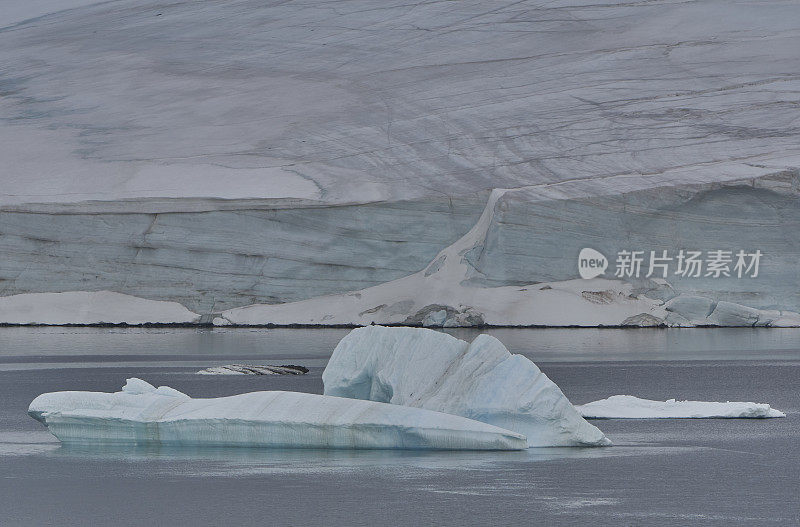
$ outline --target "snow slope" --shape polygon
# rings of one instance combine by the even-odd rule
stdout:
[[[93,210],[136,211],[140,201],[167,197],[179,202],[162,203],[162,213],[204,198],[278,200],[324,203],[348,203],[463,195],[483,190],[628,175],[632,178],[708,172],[722,178],[747,170],[781,171],[798,165],[786,158],[800,153],[796,139],[799,5],[779,0],[749,3],[708,0],[697,2],[507,2],[487,7],[481,0],[408,4],[355,0],[341,2],[267,3],[253,0],[166,4],[149,0],[119,0],[59,11],[0,31],[0,60],[4,74],[0,107],[1,204],[31,210],[38,204],[92,204]],[[3,0],[9,21],[58,9],[57,2]],[[62,5],[73,8],[83,2],[70,0]]]
[[[0,0],[0,29],[25,22],[34,23],[39,21],[34,19],[63,11],[100,3],[108,0]]]
[[[255,392],[220,398],[194,399],[169,387],[156,388],[141,379],[129,379],[120,393],[89,392],[55,392],[43,394],[32,401],[28,411],[62,442],[104,442],[173,445],[233,446],[302,448],[383,448],[481,450],[518,450],[526,447],[524,436],[469,419],[420,409],[295,392]]]
[[[581,405],[574,406],[585,418],[624,418],[637,419],[660,418],[765,418],[786,417],[785,413],[773,408],[768,404],[747,402],[730,402],[678,401],[671,399],[664,401],[647,400],[628,395],[616,395],[608,398]]]
[[[326,395],[369,400],[425,409],[459,415],[505,428],[527,436],[528,446],[601,446],[611,444],[601,431],[584,420],[555,384],[530,361],[520,355],[512,355],[496,338],[481,334],[470,344],[443,333],[425,329],[371,326],[352,330],[337,346],[323,374]]]

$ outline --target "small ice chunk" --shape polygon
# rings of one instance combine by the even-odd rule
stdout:
[[[608,398],[581,405],[575,405],[576,409],[586,418],[609,419],[613,418],[634,419],[665,418],[768,418],[785,417],[785,413],[773,408],[768,404],[748,402],[712,402],[669,399],[665,402],[643,399],[628,395],[616,395]]]
[[[198,371],[197,374],[206,375],[299,375],[308,373],[308,369],[302,366],[294,365],[255,365],[231,364],[227,365],[211,367]]]
[[[123,387],[121,393],[136,395],[154,393],[161,395],[173,397],[188,397],[187,395],[173,388],[166,386],[155,387],[149,383],[139,378],[128,378],[125,385]]]
[[[157,391],[155,387],[149,383],[141,379],[137,378],[126,378],[126,383],[122,388],[122,392],[135,395],[136,394],[144,394],[153,392]]]

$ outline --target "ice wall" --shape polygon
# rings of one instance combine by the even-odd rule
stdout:
[[[800,311],[800,298],[795,284],[800,283],[800,189],[800,172],[795,171],[754,178],[709,181],[694,174],[693,180],[665,185],[654,182],[655,188],[596,181],[572,185],[568,190],[573,199],[554,196],[551,190],[534,186],[505,193],[494,206],[491,224],[483,241],[464,255],[470,267],[468,282],[482,286],[489,286],[564,281],[577,277],[577,259],[582,248],[589,247],[601,251],[610,261],[610,267],[603,277],[614,278],[614,259],[620,251],[643,251],[645,259],[640,276],[623,278],[634,285],[636,294],[667,300],[680,294],[707,297],[713,300],[743,304],[751,308]],[[729,276],[707,276],[705,268],[699,277],[676,275],[677,263],[674,259],[681,249],[701,251],[705,255],[714,250],[762,252],[758,276],[740,278],[732,271]],[[665,279],[670,286],[660,288],[645,278],[651,250],[660,255],[665,250],[673,259]],[[714,310],[710,303],[706,315]],[[662,272],[653,275],[662,279]]]
[[[477,223],[457,241],[440,252],[424,270],[394,281],[340,295],[323,296],[299,302],[276,305],[254,305],[228,310],[212,318],[215,324],[399,324],[433,326],[506,325],[533,326],[700,326],[800,326],[796,294],[798,243],[786,226],[791,225],[798,209],[798,175],[793,172],[761,177],[700,182],[698,176],[676,175],[677,182],[664,185],[660,178],[580,181],[493,191]],[[706,255],[715,250],[763,252],[758,274],[738,276],[731,261],[725,274],[707,275],[708,268],[685,278],[675,274],[679,250],[697,250]],[[607,272],[591,279],[578,279],[578,254],[588,245],[601,248],[610,262]],[[617,277],[614,258],[620,248],[648,255],[635,275]],[[668,252],[673,260],[665,273],[647,278],[650,253]],[[733,218],[737,212],[750,218],[744,221]]]
[[[236,210],[197,212],[137,214],[129,213],[55,214],[0,211],[0,295],[47,292],[111,290],[148,299],[178,301],[195,313],[207,314],[247,304],[297,301],[320,295],[356,290],[405,276],[422,268],[441,250],[469,230],[483,210],[485,195],[456,202],[440,199],[412,202],[275,210]]]

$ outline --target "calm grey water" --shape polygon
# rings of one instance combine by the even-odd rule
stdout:
[[[117,391],[129,376],[139,376],[156,385],[170,385],[193,396],[220,396],[267,388],[322,393],[321,373],[333,348],[347,330],[305,329],[213,329],[0,328],[0,525],[409,525],[577,525],[800,524],[800,419],[800,330],[756,329],[639,330],[551,329],[492,330],[511,350],[535,360],[575,404],[621,393],[659,399],[752,400],[769,403],[789,414],[785,420],[596,420],[616,446],[599,449],[549,448],[507,453],[346,451],[65,447],[25,414],[29,401],[42,392],[73,389]],[[198,368],[236,361],[268,364],[295,363],[312,368],[307,376],[195,376]],[[480,332],[459,329],[450,333],[469,340]]]

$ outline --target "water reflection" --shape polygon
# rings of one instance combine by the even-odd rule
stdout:
[[[297,449],[274,448],[166,446],[154,444],[147,445],[73,444],[59,444],[59,448],[51,451],[52,455],[111,460],[134,460],[223,461],[229,463],[268,466],[280,471],[287,470],[296,471],[304,467],[320,469],[327,468],[338,470],[345,467],[366,469],[385,466],[443,469],[477,468],[503,463],[592,456],[597,449],[589,448],[544,448],[513,452],[501,451],[443,451],[397,450]]]
[[[51,438],[46,441],[34,436],[24,443],[21,437],[14,441],[0,438],[0,456],[34,455],[65,460],[84,460],[94,462],[136,464],[143,470],[166,470],[188,476],[230,476],[260,474],[346,473],[350,472],[393,473],[395,477],[404,477],[424,471],[451,471],[458,470],[497,471],[545,461],[659,454],[682,451],[686,448],[648,445],[631,445],[609,448],[535,448],[515,452],[495,451],[350,450],[242,448],[145,445],[72,443],[60,443]]]

